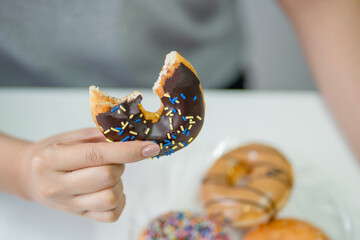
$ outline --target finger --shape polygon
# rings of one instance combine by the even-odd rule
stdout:
[[[121,204],[123,193],[123,184],[121,180],[113,187],[106,189],[93,193],[78,195],[73,197],[71,201],[74,207],[83,211],[94,211],[98,212],[107,211],[115,208]]]
[[[121,214],[126,204],[126,197],[127,196],[123,195],[121,203],[114,209],[112,210],[100,212],[94,211],[85,211],[83,214],[83,216],[102,222],[113,222],[117,221]]]
[[[68,189],[68,194],[73,195],[77,195],[96,192],[105,189],[110,188],[116,185],[120,180],[125,168],[126,167],[122,164],[113,165],[98,166],[86,168],[70,172],[65,173],[63,176],[63,181],[64,188]]]
[[[46,139],[43,143],[47,145],[56,144],[69,144],[70,142],[74,143],[79,142],[103,142],[107,139],[104,136],[98,129],[94,128],[84,128],[86,129],[81,129],[68,132],[56,135]]]
[[[132,141],[130,142],[114,142],[110,143],[106,142],[100,143],[87,143],[75,145],[63,146],[59,146],[52,152],[52,156],[47,156],[48,158],[52,158],[56,168],[59,170],[66,171],[75,170],[89,167],[112,164],[121,164],[134,162],[157,155],[159,153],[160,149],[158,145],[149,141]]]
[[[105,136],[96,128],[84,128],[86,129],[81,129],[73,131],[59,135],[58,142],[59,140],[59,144],[73,144],[77,143],[94,142],[105,142],[106,140]]]

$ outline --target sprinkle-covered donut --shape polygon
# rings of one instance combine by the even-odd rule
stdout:
[[[235,227],[243,228],[252,226],[269,221],[286,203],[293,185],[293,172],[291,166],[282,154],[273,148],[265,145],[257,144],[252,144],[239,147],[231,151],[220,157],[210,169],[203,180],[201,192],[202,197],[202,201],[209,215]]]
[[[244,240],[263,240],[265,239],[278,240],[330,240],[322,231],[315,227],[310,224],[303,221],[292,219],[278,219],[269,223],[261,225],[255,228],[245,235]]]
[[[152,90],[160,97],[161,105],[158,111],[154,112],[149,112],[144,109],[141,103],[142,99],[141,93],[136,91],[123,98],[117,98],[109,96],[101,91],[96,86],[90,86],[90,103],[93,120],[109,142],[116,141],[149,140],[159,144],[161,150],[158,156],[169,155],[187,146],[196,138],[202,127],[204,121],[205,105],[202,89],[197,75],[190,63],[181,56],[177,52],[173,51],[166,56],[165,63]]]
[[[144,229],[139,239],[140,240],[173,240],[177,239],[196,240],[230,240],[229,236],[225,231],[221,224],[218,223],[209,218],[209,217],[188,212],[170,212],[158,217],[150,222],[148,226]]]

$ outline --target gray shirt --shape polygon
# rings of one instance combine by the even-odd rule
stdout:
[[[75,0],[68,1],[49,0],[0,0],[0,85],[81,86],[96,85],[102,87],[108,86],[129,87],[151,87],[157,78],[163,64],[166,53],[175,50],[189,60],[195,68],[204,87],[208,88],[221,87],[232,81],[246,63],[246,53],[237,3],[235,0]]]

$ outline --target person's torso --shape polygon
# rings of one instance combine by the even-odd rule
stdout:
[[[234,0],[181,0],[173,1],[155,0],[151,1],[143,0],[76,0],[68,1],[46,0],[2,0],[0,12],[0,82],[12,85],[87,86],[93,84],[101,86],[138,87],[149,87],[153,85],[162,66],[166,53],[176,50],[193,64],[205,88],[221,86],[221,81],[229,81],[239,68],[239,55],[244,54],[241,45],[240,27],[237,20],[235,4]]]

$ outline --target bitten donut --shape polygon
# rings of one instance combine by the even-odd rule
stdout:
[[[269,223],[261,225],[252,230],[244,236],[244,240],[263,240],[265,239],[278,240],[330,240],[322,231],[315,227],[310,224],[303,221],[292,219],[278,219]]]
[[[201,240],[230,240],[229,236],[224,230],[221,224],[214,221],[208,217],[203,215],[194,214],[189,212],[169,212],[169,213],[162,215],[151,221],[149,225],[144,229],[139,239],[140,240],[168,240],[172,239]]]
[[[202,88],[196,72],[189,62],[184,59],[181,55],[174,51],[166,56],[165,63],[153,88],[153,90],[161,100],[161,105],[158,111],[154,112],[150,112],[145,110],[141,103],[142,97],[140,92],[136,91],[123,98],[119,98],[111,97],[102,92],[95,86],[90,86],[90,99],[91,111],[93,119],[100,131],[104,134],[108,141],[119,141],[146,140],[153,141],[160,145],[161,150],[158,156],[169,155],[187,146],[196,138],[202,127],[204,121],[205,105]]]
[[[265,145],[257,144],[252,144],[239,147],[231,151],[220,157],[210,169],[203,180],[201,191],[202,201],[209,215],[235,227],[244,228],[269,221],[286,203],[293,185],[293,172],[291,166],[282,154],[273,148]]]

